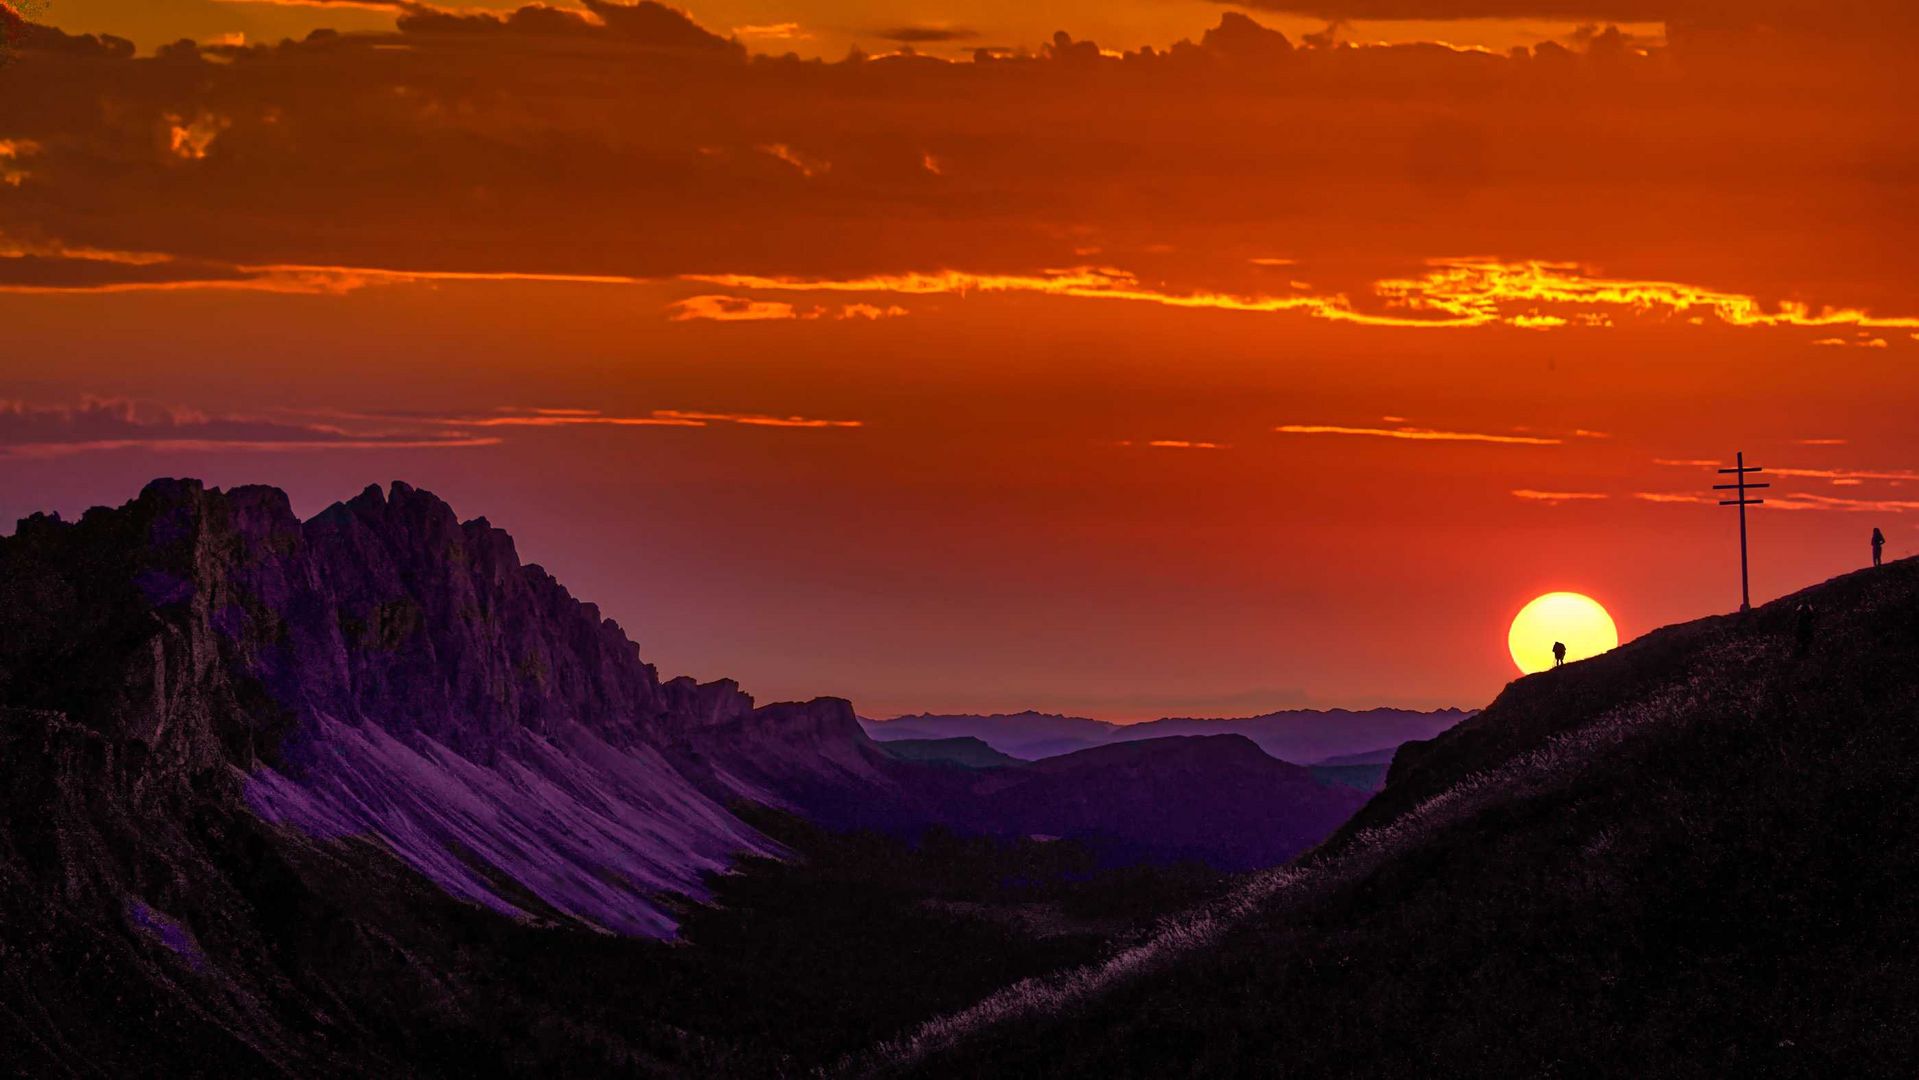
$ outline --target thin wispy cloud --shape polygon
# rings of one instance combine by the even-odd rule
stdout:
[[[1116,444],[1121,447],[1140,447],[1152,449],[1217,450],[1230,448],[1230,444],[1210,441],[1175,439],[1153,439],[1151,440],[1121,440]]]
[[[329,411],[317,411],[306,415],[352,422],[469,429],[510,428],[634,427],[700,428],[724,424],[749,426],[811,429],[864,427],[864,421],[746,412],[658,409],[640,413],[609,413],[596,409],[573,407],[501,407],[489,412],[441,414]]]
[[[87,398],[76,404],[38,404],[21,401],[0,401],[0,458],[43,459],[113,451],[138,450],[150,452],[242,452],[271,453],[358,450],[464,449],[500,445],[501,438],[460,431],[432,432],[357,431],[333,424],[254,416],[212,415],[181,407],[126,398]]]
[[[1902,469],[1848,468],[1814,468],[1767,466],[1764,471],[1767,476],[1786,478],[1826,480],[1835,483],[1882,482],[1895,483],[1919,482],[1919,470]],[[1720,461],[1709,459],[1674,459],[1656,458],[1653,463],[1662,466],[1696,468],[1718,468],[1725,467]],[[1840,446],[1848,444],[1845,439],[1819,439],[1815,440],[1799,440],[1799,445],[1820,446]]]
[[[1919,481],[1919,471],[1894,469],[1890,470],[1862,469],[1811,469],[1786,467],[1782,468],[1768,468],[1767,472],[1775,476],[1830,480],[1835,481],[1884,481],[1900,483]]]
[[[696,424],[715,423],[726,423],[756,426],[794,428],[857,428],[864,425],[860,420],[838,420],[811,418],[798,416],[776,416],[763,414],[707,412],[675,410],[658,410],[652,415],[672,421],[683,421]]]
[[[1434,442],[1459,442],[1543,446],[1563,445],[1564,439],[1551,437],[1440,430],[1427,428],[1406,426],[1386,428],[1312,424],[1288,424],[1275,427],[1274,431],[1286,434],[1348,436]]]
[[[1919,510],[1919,500],[1862,499],[1802,493],[1767,493],[1762,504],[1763,509],[1791,512],[1869,512],[1899,514]],[[1637,492],[1635,498],[1652,503],[1718,506],[1721,500],[1709,495],[1679,492]]]
[[[1791,511],[1817,511],[1821,510],[1847,512],[1904,513],[1919,510],[1919,500],[1865,499],[1798,493],[1769,499],[1765,505],[1770,508]]]
[[[792,167],[807,178],[814,178],[831,171],[832,162],[804,153],[785,143],[771,143],[758,146],[761,152]]]
[[[507,407],[485,412],[437,414],[278,409],[259,414],[212,414],[178,405],[127,398],[98,397],[71,404],[0,400],[0,458],[44,459],[113,451],[282,453],[348,450],[413,450],[482,448],[503,445],[505,429],[650,428],[700,429],[721,426],[798,429],[844,429],[864,427],[861,420],[745,412],[664,409],[629,415],[585,408]]]
[[[1550,505],[1557,505],[1562,503],[1606,500],[1610,497],[1604,493],[1575,491],[1548,491],[1529,489],[1515,489],[1510,492],[1515,497],[1523,500],[1540,502]]]

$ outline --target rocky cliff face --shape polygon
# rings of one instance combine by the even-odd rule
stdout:
[[[733,792],[779,803],[779,793],[726,765],[745,732],[785,732],[799,715],[811,749],[828,742],[822,724],[864,742],[844,703],[773,707],[758,724],[751,699],[730,682],[662,681],[617,624],[573,597],[539,566],[521,565],[509,536],[481,519],[461,523],[443,501],[401,483],[368,490],[302,523],[276,488],[207,489],[194,480],[154,482],[133,503],[68,524],[37,515],[0,546],[0,703],[51,710],[98,737],[132,798],[160,797],[167,790],[238,789],[259,815],[327,839],[371,834],[450,893],[512,915],[574,920],[625,933],[670,934],[672,924],[655,901],[662,892],[700,893],[700,876],[741,852],[774,849],[720,805]],[[674,743],[713,762],[696,784],[662,752]]]

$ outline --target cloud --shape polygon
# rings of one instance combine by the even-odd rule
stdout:
[[[1760,505],[1764,509],[1792,512],[1871,512],[1896,514],[1919,510],[1919,500],[1861,499],[1801,493],[1768,493]],[[1655,503],[1718,506],[1722,500],[1711,496],[1686,493],[1664,492],[1638,492],[1634,498]]]
[[[1821,511],[1899,513],[1919,510],[1919,500],[1858,499],[1800,493],[1768,499],[1765,505],[1773,509],[1792,511]]]
[[[702,428],[715,424],[812,429],[864,427],[863,421],[775,415],[761,413],[658,409],[641,414],[610,414],[598,409],[575,407],[499,407],[489,412],[444,414],[319,411],[307,415],[346,422],[396,424],[406,427],[449,427],[463,429],[520,428],[568,428],[601,426],[631,428],[647,427]]]
[[[859,302],[839,305],[836,310],[823,305],[799,307],[787,302],[762,300],[719,294],[705,294],[680,299],[668,305],[670,321],[681,322],[695,321],[748,322],[795,320],[812,321],[830,316],[834,319],[874,321],[904,316],[910,313],[907,308],[896,304],[881,305]]]
[[[1785,477],[1859,481],[1919,482],[1919,471],[1909,470],[1833,469],[1775,468],[1765,470],[1771,475]],[[1831,444],[1822,440],[1821,445]]]
[[[49,458],[118,450],[141,450],[149,452],[271,452],[471,448],[498,445],[501,439],[458,432],[429,434],[350,431],[334,425],[233,416],[211,416],[188,409],[125,398],[89,398],[76,405],[41,405],[18,401],[0,401],[0,458]]]
[[[1821,479],[1836,482],[1863,482],[1867,481],[1896,483],[1919,482],[1919,470],[1904,469],[1764,467],[1765,476],[1800,479]],[[1675,467],[1721,468],[1726,466],[1720,461],[1704,459],[1663,459],[1653,459],[1656,465]],[[1846,439],[1802,439],[1795,442],[1800,445],[1817,446],[1838,446],[1848,444]]]
[[[1634,497],[1639,500],[1662,504],[1688,504],[1717,505],[1718,500],[1701,495],[1689,493],[1657,492],[1635,492]]]
[[[1885,34],[1913,28],[1915,20],[1909,6],[1898,0],[1859,0],[1847,5],[1822,5],[1799,0],[1528,0],[1248,0],[1243,6],[1340,22],[1353,20],[1436,21],[1473,20],[1549,20],[1566,22],[1663,23],[1689,29],[1746,30],[1759,28],[1827,34],[1860,34],[1870,27]]]
[[[675,419],[682,419],[700,423],[711,422],[739,424],[749,426],[793,428],[862,428],[863,422],[856,420],[831,420],[792,416],[778,416],[744,413],[722,413],[676,410],[657,410],[654,415]]]
[[[176,114],[166,114],[168,150],[175,157],[183,161],[201,161],[207,157],[215,140],[232,124],[229,118],[202,111],[189,119]]]
[[[1330,425],[1289,424],[1276,427],[1273,431],[1290,434],[1352,436],[1421,441],[1459,442],[1525,445],[1562,445],[1563,439],[1547,437],[1448,431],[1406,426],[1391,428],[1354,427]]]
[[[890,305],[882,306],[865,303],[855,303],[842,306],[836,319],[861,319],[869,321],[900,317],[910,314],[908,309],[899,305]]]
[[[341,294],[378,285],[498,282],[611,285],[642,284],[644,279],[613,275],[530,272],[397,269],[350,266],[298,265],[242,265],[141,251],[116,251],[45,243],[26,244],[0,233],[0,292],[42,293],[207,290],[244,290],[282,293]]]
[[[1510,494],[1523,500],[1543,502],[1549,505],[1558,505],[1568,502],[1604,500],[1610,497],[1604,493],[1584,492],[1548,491],[1528,489],[1513,489]]]
[[[863,421],[748,412],[659,409],[639,414],[618,414],[590,408],[504,407],[487,411],[446,414],[359,412],[317,409],[280,409],[257,415],[214,415],[176,405],[129,398],[89,397],[75,404],[43,404],[0,399],[0,459],[47,459],[110,451],[259,453],[364,450],[466,449],[498,446],[505,442],[504,429],[575,429],[589,427],[700,429],[718,425],[792,429],[852,429],[864,427]]]
[[[1919,315],[1877,316],[1863,310],[1784,300],[1768,304],[1756,297],[1678,282],[1612,277],[1580,264],[1462,259],[1429,259],[1427,271],[1415,276],[1375,279],[1357,299],[1345,293],[1267,295],[1208,291],[1176,292],[1148,286],[1132,271],[1110,266],[1082,266],[1032,274],[984,274],[952,270],[835,279],[733,274],[686,275],[689,280],[743,289],[768,291],[902,293],[1032,292],[1081,298],[1130,300],[1170,306],[1261,313],[1298,313],[1334,322],[1407,328],[1454,329],[1503,325],[1532,330],[1608,326],[1631,319],[1752,328],[1828,326],[1919,327]],[[1563,315],[1541,315],[1542,307],[1560,310]]]
[[[802,41],[811,39],[812,35],[802,29],[801,24],[794,21],[774,24],[737,26],[733,28],[733,36],[748,41]]]
[[[1141,447],[1157,449],[1217,450],[1230,448],[1230,444],[1216,442],[1168,439],[1157,439],[1138,442],[1131,440],[1121,440],[1117,445],[1123,447]]]
[[[884,40],[905,44],[932,44],[971,40],[980,36],[973,30],[961,27],[926,26],[908,25],[879,31],[874,35]]]
[[[719,294],[707,294],[684,298],[669,305],[671,321],[681,322],[701,320],[722,322],[788,320],[817,316],[820,309],[815,308],[804,314],[790,303],[778,301],[766,301]]]
[[[0,139],[0,185],[17,187],[24,183],[29,175],[22,163],[40,150],[39,144],[29,140]]]
[[[1919,275],[1919,211],[1884,195],[1912,150],[1904,65],[1835,60],[1759,34],[1707,50],[1606,51],[1601,39],[1498,56],[1428,45],[1305,48],[1235,12],[1195,40],[1120,52],[1067,35],[1042,49],[957,63],[926,56],[851,56],[834,64],[758,55],[667,6],[596,1],[578,9],[531,5],[506,13],[395,4],[397,30],[135,57],[126,43],[26,25],[11,35],[17,59],[0,71],[0,139],[38,150],[0,161],[0,234],[65,248],[160,253],[175,262],[168,271],[14,265],[13,286],[73,289],[89,273],[109,288],[336,289],[500,274],[555,281],[734,276],[775,282],[961,276],[1026,291],[1132,300],[1195,310],[1290,312],[1350,325],[1578,333],[1647,320],[1685,325],[1919,330],[1904,283]],[[1304,267],[1297,290],[1250,261],[1278,253]],[[1075,281],[1090,249],[1111,253],[1106,281]]]
[[[408,7],[406,0],[214,0],[214,2],[235,5],[251,5],[285,7],[324,8],[335,8],[398,12]]]
[[[830,171],[832,167],[831,162],[802,153],[786,143],[772,143],[759,146],[760,151],[791,166],[807,178],[812,178]]]

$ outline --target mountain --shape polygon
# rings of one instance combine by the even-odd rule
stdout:
[[[1336,755],[1311,763],[1317,766],[1338,767],[1376,765],[1382,767],[1389,766],[1397,752],[1398,746],[1356,753]]]
[[[898,760],[927,763],[946,763],[968,768],[997,768],[1016,764],[1020,760],[995,750],[979,739],[968,737],[939,739],[901,739],[880,743],[881,751]]]
[[[1366,800],[1362,792],[1319,782],[1307,769],[1274,759],[1244,736],[1222,735],[1177,737],[1116,743],[1017,766],[981,771],[965,796],[942,797],[942,821],[961,831],[1004,836],[1047,835],[1085,841],[1114,863],[1195,859],[1223,870],[1250,870],[1282,863],[1328,836]]]
[[[1029,762],[1000,754],[978,740],[902,740],[875,744],[889,761],[881,782],[831,783],[817,777],[781,787],[780,795],[812,822],[837,830],[870,830],[906,838],[919,838],[932,829],[1009,840],[1032,838],[1076,841],[1094,852],[1101,867],[1193,861],[1221,871],[1244,871],[1283,863],[1326,837],[1365,802],[1362,791],[1273,758],[1242,736],[1203,736],[1123,742]]]
[[[1919,1070],[1919,1047],[1904,1032],[1918,988],[1919,803],[1919,560],[1838,578],[1742,615],[1720,616],[1659,630],[1602,656],[1514,681],[1489,708],[1433,739],[1400,747],[1384,790],[1331,839],[1294,865],[1259,874],[1097,965],[1012,987],[879,1048],[855,1069],[928,1075],[1403,1075],[1892,1076]]]
[[[1157,899],[1211,893],[1220,867],[1270,866],[1327,836],[1360,802],[1238,739],[1167,740],[971,770],[889,754],[867,737],[844,699],[758,705],[734,683],[662,679],[620,627],[519,556],[507,534],[403,483],[369,489],[302,522],[279,490],[162,479],[121,508],[93,508],[75,523],[35,514],[0,542],[0,1072],[39,1076],[185,1072],[236,1075],[766,1075],[813,1067],[1009,981],[1098,956],[1105,933],[1142,933]],[[846,1014],[797,1029],[778,999],[751,996],[772,981],[816,1013],[839,1000]],[[897,957],[910,953],[939,971],[902,975]]]
[[[521,565],[510,538],[481,519],[461,523],[441,500],[401,483],[368,490],[301,523],[277,489],[207,490],[194,481],[157,481],[121,510],[96,509],[74,524],[31,517],[0,549],[0,703],[53,711],[123,752],[134,794],[172,784],[192,789],[235,783],[256,815],[321,840],[367,836],[451,894],[512,916],[567,919],[623,933],[670,934],[673,922],[654,900],[661,892],[701,893],[704,872],[724,868],[737,853],[776,850],[668,760],[662,749],[683,734],[751,719],[776,726],[791,707],[758,710],[733,684],[660,679],[617,625],[572,597],[538,566]]]
[[[874,740],[975,738],[1010,756],[1034,760],[1110,743],[1193,735],[1237,735],[1251,739],[1268,754],[1285,761],[1330,763],[1322,759],[1366,752],[1384,752],[1390,760],[1391,748],[1408,741],[1428,739],[1472,714],[1460,709],[1444,709],[1427,712],[1378,708],[1369,710],[1286,710],[1252,717],[1219,719],[1169,718],[1133,724],[1118,724],[1083,718],[1033,712],[986,715],[910,715],[882,721],[862,720],[862,726]]]
[[[1104,744],[1116,737],[1120,725],[1083,718],[1027,711],[1013,714],[973,715],[917,714],[880,721],[862,720],[862,727],[877,741],[974,738],[1007,755],[1030,761]]]

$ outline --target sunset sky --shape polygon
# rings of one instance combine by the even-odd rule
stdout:
[[[1708,488],[1737,449],[1771,471],[1770,503],[1752,516],[1755,602],[1864,564],[1875,525],[1895,558],[1919,550],[1919,6],[1904,0],[1279,0],[1243,7],[1192,0],[694,3],[686,7],[221,0],[0,1],[0,520],[128,500],[155,475],[283,486],[303,514],[398,477],[513,532],[522,553],[618,620],[664,672],[737,678],[761,699],[846,695],[864,714],[1037,708],[1117,719],[1245,714],[1292,706],[1483,705],[1514,672],[1505,628],[1532,596],[1571,589],[1604,602],[1624,635],[1738,606],[1736,522]]]

